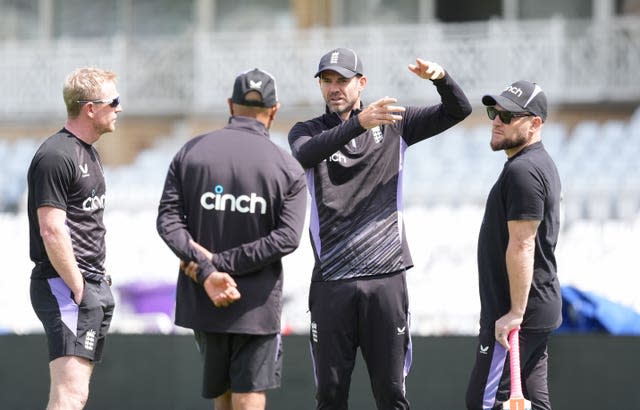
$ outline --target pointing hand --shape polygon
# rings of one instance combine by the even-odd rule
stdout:
[[[408,69],[423,79],[434,80],[442,79],[445,75],[444,69],[437,63],[424,60],[417,58],[416,60],[416,64],[409,64]]]

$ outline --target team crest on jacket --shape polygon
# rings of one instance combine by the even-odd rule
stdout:
[[[378,144],[382,142],[384,137],[382,131],[379,126],[377,126],[371,129],[374,140]]]

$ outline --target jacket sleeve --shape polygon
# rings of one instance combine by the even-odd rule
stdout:
[[[332,128],[320,131],[314,131],[311,126],[313,122],[298,123],[290,130],[288,137],[289,144],[293,155],[305,169],[312,168],[333,154],[350,141],[366,131],[360,124],[356,115],[354,115],[346,121],[338,123]]]
[[[181,181],[179,173],[180,153],[173,159],[168,171],[162,196],[160,202],[156,224],[157,231],[160,236],[178,258],[186,262],[190,262],[195,261],[200,266],[197,275],[198,282],[202,284],[209,274],[217,270],[209,259],[190,244],[192,237],[188,229],[184,207],[182,187]]]
[[[436,105],[423,107],[409,107],[405,113],[403,123],[403,129],[402,134],[405,141],[410,145],[438,134],[448,129],[461,121],[469,115],[472,110],[471,105],[466,96],[462,90],[449,74],[446,74],[444,78],[432,81],[441,97],[441,103]]]
[[[233,275],[242,275],[255,271],[275,262],[295,250],[299,245],[304,223],[306,208],[306,185],[303,172],[294,182],[287,193],[280,210],[277,225],[269,234],[257,240],[217,253],[213,254],[212,263],[221,271],[228,272]]]

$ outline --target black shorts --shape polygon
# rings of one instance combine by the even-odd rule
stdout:
[[[194,330],[196,341],[203,360],[203,374],[202,397],[210,399],[215,398],[230,390],[235,393],[259,392],[280,387],[282,368],[281,334],[261,335],[212,333]]]
[[[468,410],[493,409],[503,409],[502,403],[508,400],[510,387],[509,360],[508,351],[500,344],[496,342],[493,329],[481,329],[476,354],[476,360],[470,378],[466,394],[466,405]],[[533,409],[551,409],[547,381],[547,363],[548,359],[547,350],[548,332],[526,332],[521,330],[519,334],[520,338],[521,374],[524,396],[531,401]]]
[[[409,404],[405,394],[405,380],[411,366],[412,352],[409,324],[408,296],[405,271],[385,275],[330,281],[311,282],[309,301],[311,320],[310,339],[316,386],[317,409],[346,409],[348,405],[349,386],[359,346],[368,369],[373,393],[378,409],[409,409]]]
[[[75,303],[71,291],[61,277],[47,279],[32,279],[30,287],[31,304],[34,310],[44,327],[48,342],[49,357],[50,361],[65,356],[77,356],[86,358],[94,362],[100,362],[107,332],[112,318],[114,307],[114,299],[109,285],[105,280],[98,283],[85,281],[83,297],[80,305]]]

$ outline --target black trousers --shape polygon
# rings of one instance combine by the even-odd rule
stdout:
[[[390,274],[363,278],[311,283],[309,298],[311,317],[310,339],[316,383],[317,409],[339,410],[348,408],[348,399],[351,376],[355,363],[358,346],[360,348],[368,370],[372,389],[378,409],[409,409],[409,404],[405,396],[405,380],[411,364],[411,342],[409,330],[408,298],[405,271]]]
[[[481,329],[480,331],[475,364],[472,370],[466,394],[466,404],[468,410],[493,409],[502,410],[502,403],[508,400],[510,390],[509,353],[504,347],[495,341],[494,329]],[[520,342],[521,377],[523,385],[523,393],[526,398],[531,401],[533,410],[551,410],[547,380],[548,360],[547,348],[549,332],[527,332],[522,330],[519,332]]]

